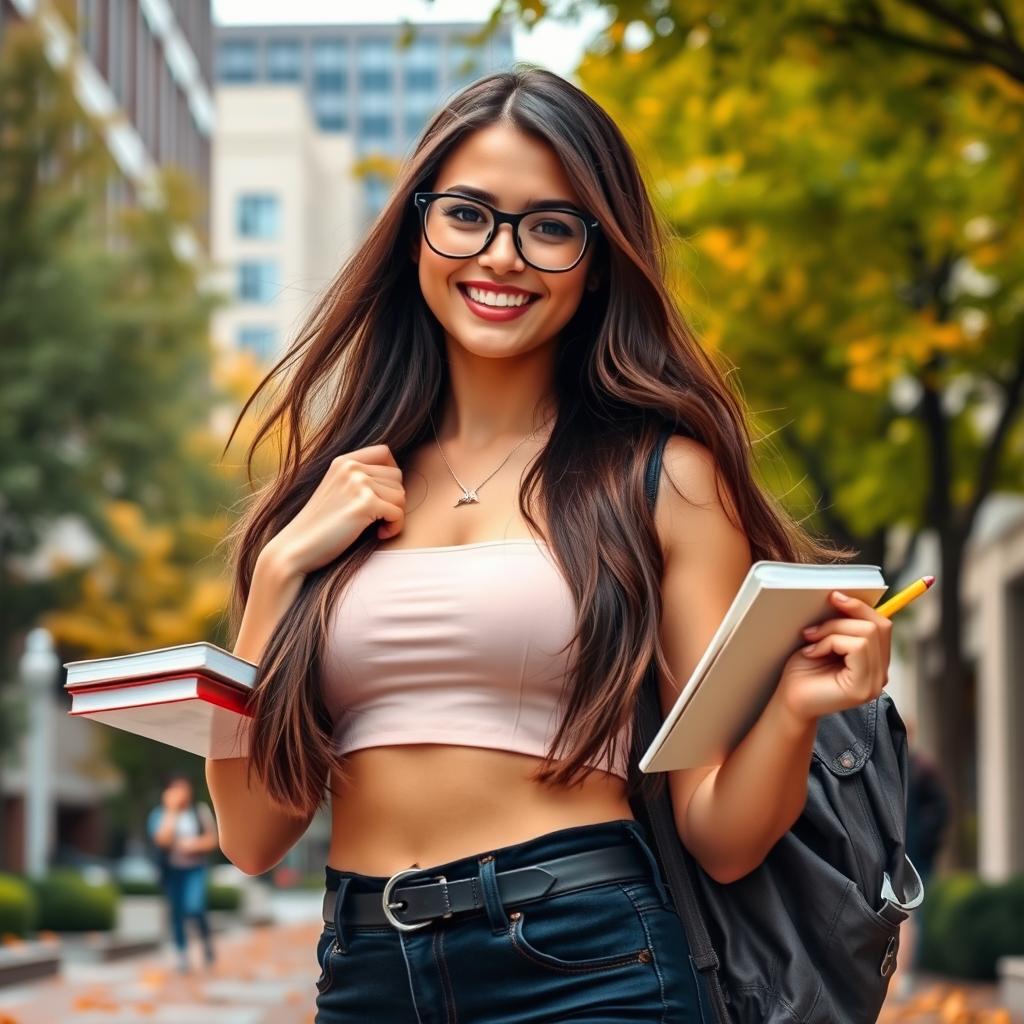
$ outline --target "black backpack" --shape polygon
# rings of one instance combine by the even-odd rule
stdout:
[[[900,924],[924,898],[923,884],[906,854],[908,756],[905,726],[890,696],[883,690],[878,699],[819,719],[809,774],[807,801],[799,819],[751,873],[727,885],[714,881],[679,840],[666,777],[653,796],[637,789],[630,801],[634,816],[648,829],[671,899],[684,924],[701,989],[702,1013],[709,1024],[866,1024],[877,1020],[896,963]],[[643,777],[636,765],[663,722],[653,662],[645,679],[634,718],[631,776],[636,784]],[[647,499],[654,508],[668,428],[662,432],[648,462],[645,480]]]

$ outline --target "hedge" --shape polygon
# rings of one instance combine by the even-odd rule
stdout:
[[[161,895],[164,891],[159,882],[151,881],[147,881],[140,879],[126,879],[118,882],[118,889],[122,895],[140,896]]]
[[[0,936],[6,933],[24,937],[35,929],[38,910],[38,904],[34,891],[28,882],[19,876],[8,874],[0,874]]]
[[[209,910],[220,911],[237,911],[241,904],[241,889],[233,885],[225,885],[209,884],[207,888],[207,905]]]
[[[69,869],[56,869],[41,881],[33,883],[38,903],[37,929],[61,932],[108,931],[114,927],[119,893],[113,883],[89,884],[76,871]]]
[[[919,965],[927,970],[962,978],[992,980],[996,978],[996,960],[1003,955],[1024,955],[1024,876],[1017,876],[1001,883],[987,882],[972,874],[959,872],[929,882],[920,912],[921,938],[919,950]]]

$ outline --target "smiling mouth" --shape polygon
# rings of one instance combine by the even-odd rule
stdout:
[[[524,308],[542,297],[538,294],[530,294],[525,301],[519,304],[499,305],[493,305],[489,303],[480,302],[471,297],[468,287],[461,283],[457,283],[456,287],[468,298],[478,304],[487,308],[499,310],[510,309]]]

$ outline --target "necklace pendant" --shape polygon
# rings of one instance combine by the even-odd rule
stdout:
[[[453,507],[459,507],[460,505],[474,503],[479,503],[479,499],[475,490],[467,490],[458,500]]]

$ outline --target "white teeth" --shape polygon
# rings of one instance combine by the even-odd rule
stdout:
[[[513,295],[480,290],[471,286],[467,286],[467,290],[471,298],[479,303],[495,307],[522,306],[530,300],[529,295]]]

